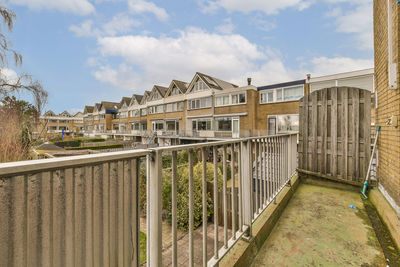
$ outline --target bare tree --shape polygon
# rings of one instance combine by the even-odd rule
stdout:
[[[23,91],[31,93],[34,101],[34,103],[39,115],[40,115],[43,108],[47,102],[48,93],[43,88],[39,81],[33,79],[31,75],[26,74],[16,75],[16,77],[10,77],[5,75],[4,71],[0,71],[0,97],[4,98],[4,97]],[[11,43],[7,37],[6,33],[12,32],[16,15],[12,10],[0,5],[0,17],[2,18],[4,27],[0,27],[0,68],[4,69],[9,66],[9,58],[12,57],[14,66],[18,66],[22,65],[22,56],[13,49],[12,48]]]
[[[32,139],[32,131],[36,130],[40,122],[39,118],[43,109],[47,102],[48,93],[43,88],[39,81],[33,79],[31,75],[23,74],[7,75],[6,71],[9,67],[9,61],[12,57],[12,65],[17,67],[22,65],[22,56],[13,49],[10,41],[6,35],[12,32],[16,15],[12,10],[6,8],[0,0],[0,19],[4,20],[0,24],[0,148],[0,162],[27,159],[29,158],[29,148],[36,140]],[[21,116],[21,112],[18,109],[6,104],[4,100],[9,100],[11,96],[21,92],[32,94],[33,102],[36,111],[33,117]],[[16,103],[19,101],[13,101]]]

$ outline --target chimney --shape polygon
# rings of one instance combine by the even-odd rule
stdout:
[[[310,81],[311,77],[311,74],[307,74],[307,81]]]
[[[250,86],[251,84],[252,78],[247,78],[248,85]]]

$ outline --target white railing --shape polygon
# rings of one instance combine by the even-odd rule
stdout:
[[[188,206],[189,212],[188,245],[179,249],[185,250],[189,256],[187,265],[215,266],[241,236],[251,236],[251,225],[257,217],[273,200],[289,181],[297,166],[296,156],[297,134],[239,139],[215,142],[71,157],[0,164],[0,266],[60,266],[98,266],[102,265],[139,266],[139,171],[139,160],[146,158],[147,246],[147,266],[162,266],[163,261],[167,261],[163,249],[162,219],[163,155],[171,155],[171,214],[172,252],[169,257],[174,267],[184,263],[178,263],[178,232],[177,227],[178,205],[177,200],[178,167],[178,152],[187,151],[189,160],[183,164],[188,170]],[[199,229],[194,229],[194,215],[195,190],[201,190],[202,213],[201,217],[202,231],[202,248],[193,247]],[[207,162],[213,166],[212,198],[213,206],[213,223],[209,222],[207,182],[206,178]],[[194,169],[194,155],[200,155],[202,185],[200,189],[194,186]],[[208,248],[207,224],[214,229],[212,248]],[[222,187],[218,180],[219,164],[222,168]],[[232,177],[227,177],[229,164]],[[216,204],[221,196],[223,205]],[[220,237],[219,230],[220,226],[224,229]],[[231,208],[228,215],[228,200]],[[232,180],[228,189],[228,178]]]

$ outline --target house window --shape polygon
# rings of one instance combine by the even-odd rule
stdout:
[[[198,99],[190,100],[190,109],[194,109],[207,108],[211,107],[211,97],[205,97],[207,98],[202,98]]]
[[[183,102],[174,102],[176,103],[172,103],[166,104],[166,112],[171,112],[182,111],[183,109]]]
[[[215,121],[216,127],[216,131],[232,131],[232,118],[226,117],[222,117],[224,118],[217,118]]]
[[[225,95],[223,96],[217,96],[215,99],[216,103],[215,104],[216,106],[220,106],[229,105],[229,95]]]
[[[182,93],[180,91],[176,86],[175,84],[173,88],[171,91],[170,96],[178,95]]]
[[[163,113],[163,105],[158,105],[156,106],[150,106],[149,109],[149,114],[156,114]]]
[[[146,108],[142,108],[141,111],[141,116],[146,116],[147,114],[147,109]]]
[[[153,95],[152,98],[152,100],[157,100],[161,98],[160,94],[156,91]]]
[[[132,130],[139,131],[140,127],[140,124],[138,123],[133,123],[132,126]]]
[[[303,86],[299,86],[297,87],[285,88],[284,91],[284,100],[286,101],[297,100],[304,96],[304,91]]]
[[[276,92],[276,101],[282,101],[282,89],[277,89]]]
[[[200,119],[196,120],[192,120],[192,129],[195,131],[210,131],[212,123],[211,124],[211,119]]]
[[[271,124],[269,122],[269,134],[282,133],[294,132],[299,130],[299,115],[295,114],[294,115],[290,114],[291,115],[287,114],[283,115],[279,115],[269,116],[268,119]],[[276,127],[276,130],[272,128]]]
[[[274,92],[272,91],[270,92],[261,93],[261,103],[270,103],[274,102],[273,96],[274,98]]]
[[[233,94],[232,97],[232,104],[242,104],[246,103],[246,95],[245,93],[242,93],[238,94]]]
[[[260,93],[261,98],[260,101],[261,104],[265,103],[269,103],[287,101],[293,101],[298,100],[302,97],[304,96],[304,89],[303,84],[299,86],[289,87],[285,88],[271,89],[266,92]],[[274,98],[275,95],[275,100]]]
[[[164,128],[164,123],[160,121],[161,122],[154,122],[152,123],[153,129],[153,131],[163,130]]]
[[[139,117],[139,113],[140,115],[139,110],[132,110],[131,113],[131,117]]]
[[[176,121],[167,121],[166,123],[166,127],[168,131],[175,131],[176,129]]]
[[[193,92],[198,92],[206,90],[208,90],[208,88],[206,84],[200,79],[197,79],[197,80],[194,85],[192,91]]]

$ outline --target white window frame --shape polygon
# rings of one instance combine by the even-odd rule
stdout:
[[[196,129],[194,131],[198,132],[201,131],[212,131],[213,129],[213,120],[211,118],[207,118],[203,119],[204,118],[200,119],[193,119],[192,122],[192,131],[193,129],[193,122],[197,123],[196,124]],[[207,122],[210,122],[210,129],[203,130],[199,130],[199,125],[199,121],[206,121],[206,125],[207,127]]]
[[[275,125],[276,129],[275,127],[275,133],[278,134],[287,133],[292,131],[279,131],[279,121],[278,117],[281,116],[297,116],[300,120],[299,115],[300,114],[276,114],[274,115],[268,115],[268,117],[267,122],[269,119],[270,118],[275,118],[276,123]],[[294,130],[293,132],[295,132]],[[300,121],[299,122],[300,124]]]
[[[193,93],[205,91],[210,89],[209,88],[207,85],[202,79],[198,78],[197,79],[194,84],[190,92]]]
[[[189,100],[189,105],[188,109],[191,110],[201,109],[210,108],[212,107],[212,97],[210,96],[207,97],[199,98]],[[201,101],[207,99],[209,99],[209,105],[201,106]],[[195,103],[195,106],[193,109],[193,102],[196,103],[198,102],[195,101],[199,101],[199,105],[197,106]]]
[[[264,90],[260,91],[260,104],[268,104],[275,103],[290,102],[297,101],[303,97],[304,95],[304,84],[300,84],[302,85],[298,85],[283,87],[277,88]],[[294,88],[302,86],[303,92],[303,93],[301,97],[293,99],[287,100],[285,100],[285,90]],[[271,92],[273,93],[273,102],[269,101],[268,93],[272,93]],[[278,100],[278,91],[281,91],[282,95],[282,100]],[[262,100],[266,99],[266,102]],[[266,95],[264,96],[261,95]]]
[[[164,106],[162,105],[155,105],[153,106],[149,106],[149,114],[159,114],[164,113]],[[161,107],[161,111],[159,110]]]
[[[239,92],[235,93],[219,95],[216,95],[215,98],[215,107],[231,106],[238,105],[243,105],[247,104],[247,93],[245,92]],[[238,102],[240,98],[239,96],[243,94],[245,98],[245,102],[243,103],[237,102],[239,103],[233,103],[233,97],[236,96],[238,97]],[[224,103],[224,98],[225,100],[227,96],[228,98],[227,103]],[[222,99],[222,101],[221,103],[217,103],[219,102],[218,99]]]

